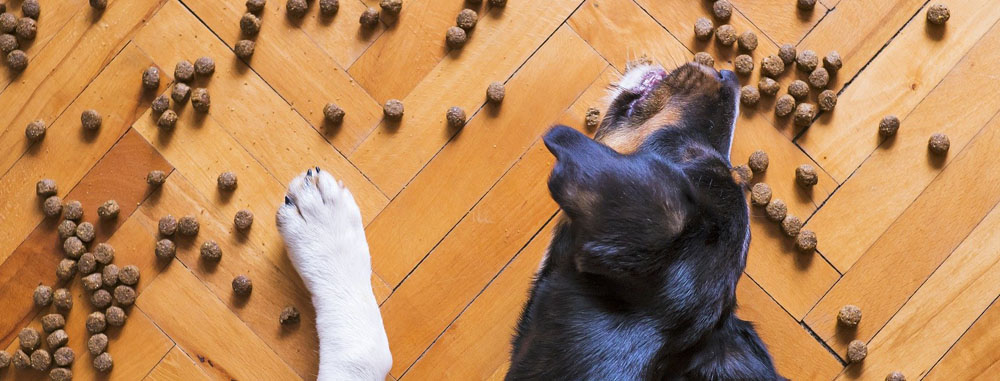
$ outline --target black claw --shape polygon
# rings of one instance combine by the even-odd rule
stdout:
[[[317,175],[320,171],[320,168],[318,166],[316,167],[315,168]]]
[[[292,200],[287,196],[285,196],[284,201],[286,205],[292,205]]]
[[[307,177],[312,176],[312,169],[307,169]]]

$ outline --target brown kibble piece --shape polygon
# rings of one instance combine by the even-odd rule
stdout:
[[[0,52],[7,54],[19,48],[18,41],[14,35],[4,33],[6,34],[0,34]]]
[[[158,258],[167,259],[173,259],[176,253],[176,249],[175,245],[172,240],[166,239],[162,239],[157,242],[155,249],[155,254]]]
[[[179,60],[175,65],[174,76],[177,81],[182,82],[191,82],[194,78],[195,72],[195,68],[193,64],[189,61],[185,60]]]
[[[396,99],[389,99],[385,104],[383,108],[384,116],[389,120],[398,121],[403,117],[404,113],[404,108],[403,104],[400,100]]]
[[[21,330],[18,335],[19,344],[20,348],[27,352],[31,352],[40,347],[41,341],[41,337],[38,331],[33,328],[28,327]]]
[[[927,11],[927,20],[932,24],[938,25],[942,25],[946,23],[950,18],[950,12],[949,8],[945,5],[940,3],[936,3],[929,7]]]
[[[787,215],[787,206],[783,200],[779,199],[772,199],[765,209],[768,219],[774,222],[782,222]]]
[[[254,54],[255,50],[255,42],[251,40],[244,39],[237,42],[234,48],[234,52],[238,58],[242,59],[247,60]]]
[[[506,5],[507,1],[508,0],[489,0],[489,4],[494,7],[503,7]],[[476,0],[472,0],[474,1]]]
[[[733,172],[734,172],[737,180],[745,184],[749,183],[753,177],[753,171],[745,164],[733,168]]]
[[[195,110],[201,112],[208,112],[210,108],[211,104],[210,96],[206,88],[197,88],[192,91],[191,99],[192,105]]]
[[[906,381],[906,379],[902,372],[897,371],[893,371],[886,376],[885,381]]]
[[[36,20],[40,17],[40,5],[38,0],[25,0],[22,4],[22,13],[25,17],[29,17]]]
[[[825,90],[818,95],[818,103],[820,111],[832,111],[836,107],[837,101],[837,97],[835,92],[831,90]]]
[[[319,2],[320,14],[325,17],[330,17],[336,14],[339,10],[339,0],[320,0]]]
[[[11,362],[16,368],[21,369],[25,369],[30,367],[30,357],[21,349],[17,349],[12,357]]]
[[[806,229],[802,229],[796,237],[795,243],[797,248],[800,252],[808,254],[814,252],[816,248],[817,244],[817,238],[814,232]]]
[[[186,84],[182,82],[176,82],[173,87],[171,94],[171,98],[175,103],[180,104],[184,104],[190,95],[191,91],[190,87]]]
[[[478,21],[478,13],[471,9],[463,9],[458,15],[456,19],[456,25],[461,28],[467,31],[473,29],[476,25]]]
[[[112,263],[114,259],[115,255],[115,250],[110,244],[106,243],[100,243],[95,246],[93,253],[96,261],[101,264],[108,265]]]
[[[243,15],[240,20],[240,28],[243,34],[247,36],[254,36],[258,34],[260,30],[261,24],[261,19],[252,13],[248,12]]]
[[[217,185],[220,191],[225,191],[230,192],[236,189],[238,184],[237,175],[231,171],[227,171],[220,174],[217,179]]]
[[[95,109],[89,109],[84,111],[81,115],[81,123],[84,129],[92,131],[99,129],[102,124],[102,117]]]
[[[157,126],[162,129],[167,131],[172,130],[175,126],[178,119],[178,116],[175,111],[171,110],[165,110],[159,117],[157,122]]]
[[[195,73],[200,76],[209,76],[213,74],[215,70],[215,64],[213,58],[206,56],[204,56],[197,59],[194,64]]]
[[[11,357],[5,351],[1,350],[0,351],[0,370],[4,369],[8,367],[11,361]]]
[[[756,49],[758,45],[758,39],[756,35],[751,31],[746,31],[741,34],[737,41],[738,45],[738,49],[743,51],[748,52],[752,51]]]
[[[467,40],[467,34],[464,29],[455,26],[448,28],[446,34],[446,43],[449,49],[459,49],[463,47]]]
[[[91,242],[95,237],[95,229],[93,225],[89,222],[81,222],[77,227],[74,235],[84,242]]]
[[[131,287],[124,285],[120,285],[115,287],[113,295],[115,300],[120,305],[124,306],[128,306],[132,305],[135,301],[136,297],[136,291]]]
[[[44,315],[41,319],[40,318],[43,331],[47,333],[52,332],[56,330],[61,329],[65,327],[65,319],[61,314],[53,313]]]
[[[344,110],[338,106],[332,103],[329,103],[324,106],[323,112],[326,120],[327,121],[332,124],[339,124],[343,121],[345,114]]]
[[[601,122],[601,115],[600,110],[595,107],[591,107],[587,109],[585,117],[585,125],[589,130],[593,130],[599,126]]]
[[[107,349],[108,339],[106,335],[102,333],[98,333],[91,336],[88,341],[87,345],[88,351],[91,355],[96,356],[102,353]]]
[[[728,24],[725,24],[718,27],[716,31],[716,38],[719,43],[726,46],[730,46],[737,41],[737,37],[736,32],[734,27]]]
[[[75,222],[71,220],[67,219],[60,223],[57,229],[60,240],[64,240],[70,237],[75,236],[77,226]]]
[[[72,380],[73,376],[72,370],[65,368],[53,368],[49,373],[50,380],[55,381],[65,381]],[[106,3],[107,0],[91,0],[91,3],[104,1]]]
[[[795,175],[797,184],[801,186],[806,188],[810,188],[818,183],[818,177],[816,171],[814,167],[808,164],[803,164],[796,168]]]
[[[54,195],[58,193],[58,187],[55,181],[51,179],[41,179],[36,184],[36,194],[39,196],[46,197]]]
[[[81,280],[85,290],[93,292],[99,289],[103,286],[103,276],[101,272],[95,272],[81,278]]]
[[[183,217],[179,220],[177,230],[181,235],[190,236],[194,236],[198,234],[200,226],[197,219],[193,215],[189,215]]]
[[[160,235],[167,236],[171,236],[177,231],[178,227],[178,221],[173,216],[168,214],[167,216],[161,217],[158,223],[158,231]]]
[[[448,109],[446,113],[446,119],[449,126],[453,128],[459,128],[463,127],[466,123],[466,115],[464,111],[460,107],[454,106]]]
[[[809,94],[809,85],[805,82],[801,80],[795,80],[789,84],[788,89],[788,94],[792,95],[797,101],[801,101],[806,99]]]
[[[809,103],[800,103],[796,108],[793,122],[797,126],[802,127],[806,127],[812,124],[812,123],[815,118],[817,111],[815,106]]]
[[[118,275],[120,270],[116,264],[110,264],[103,267],[102,272],[102,279],[104,287],[110,289],[118,284]]]
[[[71,293],[67,289],[63,288],[58,288],[53,293],[53,304],[59,312],[66,313],[72,309],[73,303],[73,299]]]
[[[784,232],[786,236],[792,237],[796,237],[799,233],[802,227],[802,222],[798,217],[791,215],[787,215],[781,222],[782,231]]]
[[[89,0],[89,3],[91,7],[97,10],[102,10],[106,9],[108,0]]]
[[[741,75],[747,75],[751,74],[754,68],[754,63],[752,57],[748,55],[743,54],[736,57],[733,62],[734,66],[735,72]]]
[[[402,0],[380,0],[380,6],[381,10],[386,14],[394,16],[399,14],[401,10],[402,6]]]
[[[93,253],[83,253],[80,257],[77,263],[77,267],[81,275],[86,275],[91,274],[96,271],[97,263],[96,259]]]
[[[799,9],[806,10],[810,10],[814,9],[817,0],[798,0],[797,5]]]
[[[50,196],[44,201],[43,206],[43,213],[48,217],[56,217],[60,215],[63,207],[61,198],[58,196]]]
[[[120,207],[116,201],[112,199],[107,201],[98,207],[97,213],[101,220],[108,220],[117,218],[120,211]]]
[[[799,69],[805,72],[812,72],[818,67],[819,63],[819,59],[815,52],[811,50],[805,50],[797,55],[796,61]]]
[[[714,67],[715,61],[713,57],[709,53],[705,52],[699,52],[694,55],[694,62],[710,67]]]
[[[28,124],[25,131],[25,135],[29,141],[38,141],[43,139],[45,135],[46,131],[46,126],[44,120],[37,120]]]
[[[764,75],[770,77],[775,78],[781,75],[784,71],[785,65],[783,60],[779,56],[775,55],[770,55],[763,58],[761,64],[761,70]]]
[[[68,237],[63,243],[63,250],[67,257],[75,259],[79,258],[85,251],[85,247],[83,243],[79,238],[75,237]]]
[[[68,347],[62,347],[57,349],[53,354],[54,363],[58,366],[69,366],[75,359],[75,354],[72,348]],[[52,370],[55,371],[56,369]]]
[[[152,170],[147,174],[146,181],[148,185],[155,186],[159,186],[163,184],[166,179],[166,175],[163,171],[159,170]]]
[[[250,210],[246,209],[240,209],[236,214],[234,218],[234,223],[235,227],[239,230],[244,231],[250,228],[253,222],[254,216]]]
[[[154,90],[158,88],[160,83],[159,72],[158,68],[154,66],[151,66],[143,71],[142,78],[142,83],[143,87],[150,90]]]
[[[247,10],[251,12],[258,13],[262,11],[266,5],[266,0],[247,0],[245,3]]]
[[[867,354],[867,347],[866,343],[860,340],[854,340],[849,343],[847,353],[847,357],[848,363],[858,363],[862,361],[866,358]]]
[[[809,76],[809,81],[810,85],[815,88],[820,89],[826,88],[829,82],[830,77],[828,71],[822,67],[817,67]]]
[[[928,143],[928,147],[931,153],[938,155],[942,155],[946,154],[950,147],[950,139],[945,135],[941,133],[934,133],[930,138]]]
[[[28,41],[32,40],[36,37],[37,31],[37,24],[35,20],[31,18],[27,17],[23,17],[18,20],[15,29],[15,34],[19,39]]]
[[[168,110],[170,104],[169,97],[165,94],[161,94],[155,98],[151,105],[152,110],[156,113],[163,113]],[[176,120],[176,114],[174,114],[174,119],[170,126],[172,127]],[[163,127],[162,125],[159,127]]]
[[[843,66],[843,62],[841,57],[837,51],[831,51],[824,57],[823,61],[824,67],[831,73],[835,73],[840,70]]]
[[[44,307],[50,305],[52,302],[52,291],[51,287],[44,285],[40,285],[35,288],[33,295],[33,300],[35,305],[39,307]]]
[[[769,158],[766,152],[762,150],[759,150],[752,153],[749,157],[748,162],[748,166],[756,173],[762,173],[766,171],[769,165]]]
[[[751,106],[755,106],[759,102],[760,98],[760,93],[757,87],[750,85],[746,85],[741,88],[741,101],[744,105]]]
[[[68,342],[69,338],[68,334],[62,329],[54,331],[47,336],[46,341],[49,349],[51,350],[62,347]]]
[[[880,122],[879,127],[879,134],[883,137],[889,137],[894,136],[897,132],[900,126],[900,120],[894,115],[888,115],[883,118]]]
[[[222,251],[218,244],[214,240],[210,240],[203,243],[200,248],[200,253],[201,259],[212,262],[217,262],[221,260],[222,255]]]
[[[756,183],[751,189],[751,204],[755,206],[765,206],[769,204],[772,196],[772,191],[770,186],[765,183]]]
[[[796,59],[797,55],[795,46],[791,44],[783,44],[779,49],[778,57],[787,65],[792,64]]]
[[[137,284],[139,280],[140,274],[139,268],[134,265],[126,265],[120,269],[119,274],[119,281],[123,284],[130,286],[133,286]]]
[[[505,88],[502,82],[493,82],[488,86],[487,93],[487,100],[492,103],[497,104],[501,103],[505,96]]]
[[[0,12],[0,32],[10,34],[15,32],[17,23],[17,17],[12,13],[3,11],[5,12]]]
[[[244,275],[239,275],[233,279],[232,283],[232,287],[234,292],[237,296],[247,296],[251,293],[253,288],[251,279]]]
[[[94,358],[93,363],[94,368],[99,372],[104,373],[110,372],[113,367],[113,362],[112,358],[110,354],[105,352]]]
[[[41,349],[36,349],[30,356],[31,367],[36,370],[44,372],[48,370],[51,365],[51,356],[47,350]]]
[[[86,328],[88,332],[92,334],[101,333],[105,331],[106,327],[106,321],[104,313],[99,311],[95,311],[88,315],[86,322]]]
[[[298,310],[293,306],[289,306],[284,308],[281,312],[279,316],[279,323],[286,326],[296,324],[300,322],[300,314]]]
[[[64,207],[64,218],[75,221],[81,219],[83,215],[83,208],[80,202],[75,200],[71,200],[66,203]]]
[[[123,309],[117,306],[112,306],[108,307],[105,313],[106,320],[108,325],[116,327],[124,326],[127,316]]]
[[[858,325],[862,318],[862,312],[860,308],[854,305],[844,305],[838,313],[837,317],[839,324],[844,326],[853,328]]]
[[[286,14],[290,17],[295,18],[299,18],[303,17],[306,13],[308,9],[308,3],[304,0],[287,0],[285,8],[286,8]]]
[[[714,24],[710,19],[703,17],[698,18],[694,24],[694,29],[695,37],[700,40],[708,40],[712,35],[714,28]]]
[[[371,28],[375,27],[378,23],[380,18],[379,11],[373,7],[369,7],[364,11],[360,17],[359,21],[362,26],[367,28]]]
[[[92,306],[96,308],[101,309],[109,307],[112,303],[113,297],[110,292],[104,289],[99,289],[92,293],[91,298],[91,302]]]
[[[77,263],[72,259],[67,258],[62,260],[58,263],[56,271],[57,278],[61,280],[68,280],[72,278],[76,273],[77,267]]]
[[[727,20],[732,16],[733,7],[731,3],[727,0],[718,0],[713,3],[713,15],[717,18],[721,20]]]

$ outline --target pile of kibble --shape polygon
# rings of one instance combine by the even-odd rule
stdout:
[[[20,49],[21,45],[26,44],[35,39],[37,32],[37,23],[41,10],[38,0],[26,0],[20,4],[22,16],[19,18],[12,13],[7,11],[6,4],[0,4],[0,50],[6,57],[5,61],[9,68],[15,72],[20,72],[26,69],[29,61],[26,53]]]

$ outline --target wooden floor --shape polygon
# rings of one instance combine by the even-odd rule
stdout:
[[[699,50],[714,54],[718,68],[731,68],[735,50],[693,38],[693,21],[710,13],[708,0],[511,0],[504,9],[476,6],[482,17],[463,50],[448,51],[443,34],[464,6],[461,0],[406,0],[399,20],[369,32],[359,31],[358,17],[370,0],[342,0],[335,18],[320,18],[315,4],[302,22],[286,19],[283,0],[268,1],[254,57],[246,64],[233,56],[244,0],[112,0],[104,14],[95,14],[84,0],[43,1],[37,39],[26,47],[31,65],[19,75],[0,68],[0,345],[12,354],[18,331],[50,311],[33,307],[30,294],[37,284],[57,285],[54,267],[62,257],[53,219],[44,219],[33,186],[41,178],[56,179],[61,197],[81,201],[91,222],[101,201],[116,198],[123,210],[116,222],[98,224],[97,241],[114,245],[117,265],[136,264],[142,271],[138,299],[124,328],[111,330],[112,379],[311,379],[317,370],[317,342],[310,298],[287,258],[272,219],[289,180],[308,167],[320,166],[348,184],[361,207],[373,256],[373,287],[379,300],[394,359],[392,379],[500,379],[506,371],[511,331],[549,238],[557,206],[550,200],[545,182],[553,160],[538,137],[555,122],[582,128],[586,108],[602,105],[605,89],[622,74],[629,60],[645,54],[669,68],[687,62]],[[994,74],[1000,55],[1000,8],[991,0],[944,0],[953,14],[946,28],[930,28],[925,21],[926,0],[821,0],[813,12],[797,12],[793,0],[734,0],[733,26],[761,36],[755,62],[787,42],[819,53],[838,50],[846,63],[830,84],[840,95],[839,106],[804,131],[773,115],[773,98],[742,110],[733,149],[734,164],[743,164],[750,153],[763,148],[771,157],[770,169],[761,176],[819,238],[819,253],[802,256],[759,209],[753,208],[752,243],[745,276],[739,285],[740,316],[756,323],[783,375],[795,379],[881,379],[894,369],[912,379],[965,379],[995,375],[1000,354],[1000,308],[993,305],[1000,291],[1000,170],[995,156],[1000,145],[1000,76]],[[177,130],[161,134],[149,106],[154,95],[170,92],[174,63],[207,55],[216,58],[217,73],[196,85],[209,88],[213,107],[207,117],[182,106]],[[153,257],[157,220],[165,214],[198,216],[202,225],[197,240],[180,241],[177,259],[164,264]],[[66,283],[76,299],[66,328],[78,359],[72,368],[78,380],[94,378],[83,321],[92,308],[79,280]],[[844,303],[861,306],[864,317],[857,330],[838,329],[835,315]],[[808,163],[821,169],[819,185],[807,192],[794,185],[794,167]],[[944,160],[927,155],[927,139],[935,131],[949,134],[952,148]],[[198,261],[198,245],[214,238],[226,253],[218,267]],[[381,104],[393,97],[404,101],[407,113],[400,124],[383,122]],[[889,113],[903,120],[899,135],[883,143],[876,133],[878,121]],[[94,135],[81,131],[79,114],[90,107],[104,114],[104,126]],[[848,341],[867,341],[870,355],[862,364],[843,365]],[[507,96],[501,107],[484,105],[485,88],[492,81],[506,82]],[[216,190],[216,175],[229,169],[239,174],[239,189],[226,197]],[[464,108],[471,120],[461,132],[446,127],[445,110],[452,105]],[[301,326],[282,330],[276,317],[287,304],[304,311]],[[45,140],[27,144],[23,127],[39,117],[50,124]],[[255,280],[248,302],[232,296],[230,281],[240,273]],[[139,74],[151,64],[162,68],[158,91],[142,92]],[[258,218],[248,235],[231,227],[234,213],[249,207]],[[342,126],[325,125],[321,108],[331,101],[348,112]],[[154,168],[170,174],[162,189],[149,189],[143,179]],[[43,374],[7,368],[0,379],[43,378]],[[786,73],[779,81],[785,86],[802,73]],[[8,7],[20,13],[20,0],[8,0]],[[757,84],[757,72],[743,82]]]

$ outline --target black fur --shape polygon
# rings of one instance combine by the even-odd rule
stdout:
[[[735,318],[735,287],[745,266],[746,246],[749,242],[749,215],[742,187],[732,179],[728,158],[735,85],[726,81],[719,94],[686,101],[683,120],[676,125],[665,126],[649,136],[634,154],[624,155],[565,126],[554,127],[543,139],[558,160],[548,183],[551,193],[567,217],[557,226],[547,259],[540,270],[517,328],[508,379],[637,380],[750,380],[779,379],[769,354],[750,323]],[[624,110],[611,109],[603,127]]]

